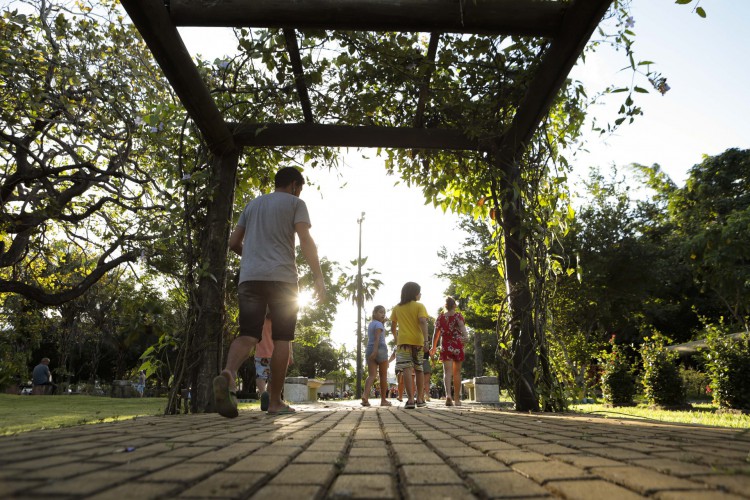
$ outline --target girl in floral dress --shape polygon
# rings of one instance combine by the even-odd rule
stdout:
[[[455,406],[461,406],[461,369],[464,358],[464,343],[468,337],[463,316],[456,309],[456,301],[451,297],[446,297],[444,312],[439,315],[435,325],[435,333],[430,354],[433,355],[437,349],[438,342],[442,339],[440,358],[443,364],[446,396],[446,406],[453,406],[455,401]],[[451,389],[453,389],[453,397],[452,397]]]

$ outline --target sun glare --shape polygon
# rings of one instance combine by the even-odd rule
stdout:
[[[299,292],[297,300],[299,308],[302,309],[308,308],[312,306],[314,302],[314,295],[312,291],[306,289]]]

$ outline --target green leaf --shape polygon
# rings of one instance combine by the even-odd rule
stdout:
[[[705,10],[701,7],[697,7],[695,10],[696,14],[700,16],[702,18],[706,18],[706,14]]]

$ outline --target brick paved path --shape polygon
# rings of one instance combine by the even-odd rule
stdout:
[[[0,498],[94,498],[98,499],[159,498],[260,498],[282,499],[335,498],[578,498],[614,500],[646,497],[662,499],[715,499],[750,498],[750,432],[638,421],[541,414],[528,415],[470,406],[447,408],[434,401],[428,408],[414,410],[336,405],[301,405],[296,415],[270,417],[258,411],[244,411],[232,421],[213,415],[186,415],[141,418],[131,421],[34,432],[0,439]]]

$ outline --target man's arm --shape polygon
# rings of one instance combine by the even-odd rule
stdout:
[[[237,254],[241,256],[242,254],[243,242],[245,231],[244,227],[237,225],[234,229],[230,236],[229,243],[229,248]]]
[[[300,241],[301,251],[313,273],[315,290],[318,303],[321,304],[326,300],[326,292],[323,274],[321,269],[316,245],[309,231],[309,224],[301,222],[294,225]]]

